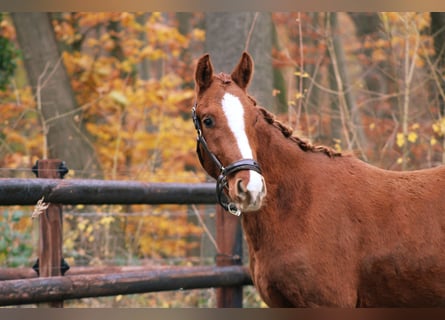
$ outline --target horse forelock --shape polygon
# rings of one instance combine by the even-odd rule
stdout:
[[[293,129],[287,126],[276,119],[275,116],[264,108],[258,107],[259,110],[262,114],[267,123],[271,125],[280,130],[284,137],[288,138],[294,142],[304,151],[316,152],[320,152],[325,154],[330,157],[337,157],[342,155],[341,153],[329,147],[320,145],[314,145],[308,141],[302,139],[294,135],[293,134]]]
[[[232,80],[231,76],[225,73],[222,72],[220,73],[216,75],[215,74],[215,78],[219,79],[222,83],[226,85],[231,83],[232,81]]]

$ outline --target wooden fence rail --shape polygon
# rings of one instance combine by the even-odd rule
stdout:
[[[216,204],[215,183],[193,184],[167,183],[149,183],[125,181],[82,180],[78,179],[62,180],[67,170],[63,161],[57,159],[39,160],[33,170],[39,179],[0,179],[0,206],[21,205],[36,205],[43,197],[43,202],[49,205],[39,217],[39,230],[38,271],[40,278],[31,279],[27,273],[25,279],[0,281],[0,305],[9,305],[48,301],[50,307],[63,307],[63,300],[67,299],[168,290],[219,287],[217,291],[217,307],[242,307],[242,285],[252,284],[247,270],[242,265],[242,238],[239,218],[224,212],[220,206],[216,206],[216,238],[218,250],[215,267],[193,267],[182,269],[149,270],[112,273],[101,272],[101,274],[63,276],[62,227],[63,216],[62,205],[84,204],[88,205],[111,204]],[[8,269],[0,279],[5,279],[21,273],[12,272]]]

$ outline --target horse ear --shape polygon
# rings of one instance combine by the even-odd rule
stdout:
[[[240,60],[237,65],[232,72],[231,76],[233,80],[237,83],[239,87],[245,90],[248,86],[252,77],[254,69],[253,61],[251,57],[247,52],[243,52],[243,53]]]
[[[198,94],[209,87],[211,83],[213,74],[213,68],[212,64],[210,60],[210,55],[208,54],[204,54],[198,61],[195,73],[195,86],[198,90]]]

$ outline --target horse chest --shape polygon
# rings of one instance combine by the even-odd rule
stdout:
[[[323,306],[354,307],[356,303],[356,293],[353,289],[353,282],[348,277],[348,271],[346,270],[343,276],[335,277],[322,271],[319,266],[313,263],[308,252],[303,249],[294,252],[275,254],[259,251],[250,255],[251,260],[250,263],[251,272],[254,283],[263,300],[271,307],[310,307]]]

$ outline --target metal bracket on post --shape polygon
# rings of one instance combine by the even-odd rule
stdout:
[[[69,172],[69,170],[66,165],[66,161],[62,161],[59,166],[57,170],[57,171],[59,174],[61,179],[63,179],[65,175]],[[38,179],[39,176],[38,171],[38,161],[40,160],[37,160],[32,168],[32,171]]]
[[[36,161],[33,167],[32,166],[32,171],[38,179],[38,160],[36,160]]]
[[[58,173],[60,174],[60,178],[63,179],[65,175],[69,172],[69,170],[66,165],[65,161],[62,161],[60,165],[59,164]]]
[[[67,272],[70,268],[69,264],[66,262],[64,258],[62,258],[60,268],[62,276]],[[32,269],[36,272],[38,276],[40,276],[39,269],[39,260],[37,257],[37,259],[33,266],[32,265]]]

